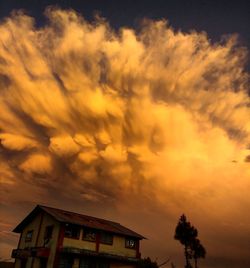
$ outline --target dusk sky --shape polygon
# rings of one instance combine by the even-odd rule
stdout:
[[[183,267],[184,259],[183,248],[174,238],[174,230],[180,216],[183,212],[199,232],[199,237],[207,251],[207,258],[201,261],[201,268],[237,268],[250,267],[250,104],[249,68],[250,30],[250,1],[210,1],[206,0],[174,1],[110,1],[100,0],[66,1],[10,0],[0,2],[0,169],[1,189],[0,254],[1,260],[9,260],[12,249],[17,247],[18,237],[12,230],[37,204],[41,204],[117,221],[148,238],[142,242],[142,256],[149,256],[160,263],[170,257],[176,268]]]

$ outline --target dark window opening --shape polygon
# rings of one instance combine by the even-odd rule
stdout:
[[[45,230],[44,237],[44,246],[45,246],[49,243],[52,238],[53,230],[54,226],[52,225],[48,226],[47,226]]]
[[[25,242],[29,242],[32,241],[33,231],[34,230],[30,230],[26,233]]]
[[[113,243],[113,235],[109,233],[102,232],[100,235],[100,243],[112,245]]]
[[[96,231],[94,230],[88,229],[84,229],[83,232],[83,240],[90,241],[94,241],[92,242],[96,241]]]
[[[70,238],[79,239],[80,233],[80,227],[75,225],[70,224],[66,224],[65,227],[65,237]]]
[[[54,226],[52,225],[48,226],[47,226],[45,230],[44,239],[47,240],[51,239],[52,238],[53,230]]]
[[[132,238],[126,238],[125,241],[125,247],[128,248],[135,249],[136,247],[136,240]]]

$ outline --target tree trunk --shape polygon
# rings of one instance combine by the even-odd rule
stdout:
[[[197,258],[195,258],[195,268],[198,268],[197,262]]]
[[[190,265],[188,255],[187,245],[185,245],[185,254],[186,264],[186,268],[190,268]]]

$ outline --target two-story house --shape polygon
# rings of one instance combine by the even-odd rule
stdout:
[[[140,258],[140,240],[145,237],[115,222],[49,207],[38,205],[33,210],[13,231],[21,234],[19,239],[18,248],[13,250],[12,257],[15,258],[15,268],[122,268],[135,268]]]

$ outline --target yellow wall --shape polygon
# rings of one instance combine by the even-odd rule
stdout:
[[[124,256],[132,257],[136,257],[136,249],[133,249],[125,248],[125,237],[119,236],[114,235],[113,242],[113,244],[111,245],[104,244],[100,243],[99,248],[99,252],[113,254]],[[79,239],[65,238],[64,239],[63,243],[63,247],[69,247],[83,249],[91,250],[95,251],[96,249],[96,242],[91,242],[83,240],[82,239],[83,231],[85,231],[81,229],[80,235]]]
[[[136,257],[136,249],[130,249],[125,247],[125,238],[120,236],[115,236],[114,234],[113,245],[100,244],[99,251],[100,252],[114,254],[130,257]]]
[[[44,244],[44,239],[45,231],[47,226],[52,225],[54,226],[53,230],[52,237],[46,247],[50,248],[50,254],[47,265],[47,268],[53,267],[53,264],[56,251],[57,242],[59,234],[60,228],[60,224],[52,217],[49,214],[45,213],[44,214],[44,215],[41,227],[40,234],[38,240],[38,246],[43,246]]]
[[[30,268],[31,267],[33,258],[30,257],[27,259],[26,268]],[[20,268],[21,266],[21,259],[16,259],[14,267],[16,268]],[[38,265],[37,267],[39,267]]]
[[[15,268],[19,268],[21,266],[20,261],[21,263],[20,259],[15,259],[15,262],[14,266]]]
[[[29,247],[34,247],[35,245],[38,233],[38,231],[41,219],[41,212],[37,217],[32,220],[24,229],[22,233],[21,239],[20,243],[19,248],[22,249]],[[25,240],[27,232],[33,230],[32,240],[30,242],[26,242]]]
[[[50,241],[46,247],[50,248],[50,255],[48,261],[47,268],[52,268],[53,266],[54,258],[56,250],[57,242],[58,237],[59,233],[60,224],[49,215],[49,214],[41,212],[41,213],[36,216],[24,229],[21,235],[20,246],[19,244],[19,249],[22,249],[32,247],[43,247],[44,245],[44,239],[45,231],[47,226],[52,225],[54,226],[51,240]],[[27,263],[26,268],[30,268],[32,265],[32,261],[33,263],[33,268],[39,268],[40,264],[39,258],[35,258],[29,257]],[[31,230],[33,230],[32,240],[30,242],[26,242],[25,239],[27,232]],[[16,260],[15,268],[19,268],[21,263],[20,264],[20,260]],[[39,228],[41,225],[40,234],[39,232]]]
[[[82,228],[81,230],[79,239],[65,238],[64,237],[63,243],[63,247],[71,247],[75,248],[91,250],[95,251],[96,249],[96,242],[93,242],[82,240],[83,232]]]

